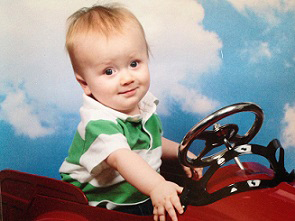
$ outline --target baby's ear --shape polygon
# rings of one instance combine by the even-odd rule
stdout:
[[[91,95],[91,91],[87,83],[81,75],[77,73],[75,73],[75,75],[76,79],[81,86],[85,94],[89,96]]]

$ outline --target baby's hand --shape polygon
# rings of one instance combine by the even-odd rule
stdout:
[[[151,192],[150,197],[152,201],[154,208],[153,215],[154,213],[154,221],[165,221],[166,210],[167,211],[172,221],[178,221],[177,216],[175,210],[175,209],[181,214],[184,212],[178,196],[182,191],[183,188],[172,182],[171,182],[164,180],[154,187],[154,188]]]
[[[188,177],[190,178],[191,177],[195,174],[197,177],[195,178],[200,179],[202,177],[203,169],[204,168],[195,168],[192,170],[191,168],[184,166],[183,165],[183,170],[184,170],[187,176]],[[197,158],[197,156],[191,152],[189,150],[188,152],[188,157],[192,158],[193,159]]]
[[[192,170],[191,168],[184,166],[183,165],[183,170],[184,170],[187,176],[187,177],[191,178],[194,174],[198,180],[199,179],[202,177],[203,168],[195,168]]]

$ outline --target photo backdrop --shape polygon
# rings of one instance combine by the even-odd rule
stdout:
[[[144,27],[151,51],[150,68],[152,83],[151,90],[160,100],[158,111],[163,123],[165,137],[180,142],[190,128],[206,116],[219,108],[238,102],[254,102],[264,109],[265,119],[261,130],[252,142],[266,146],[274,137],[280,140],[286,151],[286,166],[288,171],[294,168],[295,154],[295,13],[295,1],[279,0],[255,0],[251,1],[239,0],[160,0],[121,0],[120,2],[132,11],[138,18]],[[107,3],[112,1],[78,0],[53,0],[49,1],[25,0],[12,1],[0,0],[0,25],[1,29],[0,42],[0,170],[8,168],[51,177],[59,179],[58,169],[66,156],[79,120],[79,107],[81,106],[82,92],[75,80],[72,68],[64,46],[67,17],[80,8],[91,6],[96,3]],[[244,133],[254,120],[252,115],[242,114],[233,119],[241,128],[239,133]],[[196,154],[203,146],[198,145],[192,149]]]

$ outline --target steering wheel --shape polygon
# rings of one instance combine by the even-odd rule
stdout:
[[[223,108],[213,113],[202,120],[191,129],[186,135],[183,139],[179,147],[179,158],[180,162],[184,165],[192,168],[199,167],[204,167],[210,165],[212,161],[218,158],[230,149],[232,149],[240,145],[245,144],[249,142],[253,139],[260,129],[262,125],[264,116],[261,108],[257,105],[253,103],[238,103]],[[222,119],[240,112],[251,112],[255,114],[255,119],[250,129],[243,135],[238,135],[238,126],[235,124],[229,124],[221,126],[215,123]],[[187,156],[188,150],[190,146],[195,139],[204,140],[206,141],[206,145],[202,152],[198,156],[196,159],[192,159]],[[224,144],[228,148],[210,156],[204,157],[208,152],[217,147]],[[214,124],[214,129],[212,130],[206,130],[206,129]]]

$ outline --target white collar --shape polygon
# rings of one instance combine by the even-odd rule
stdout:
[[[139,108],[141,113],[136,115],[128,115],[108,107],[102,104],[91,97],[86,95],[87,94],[83,94],[83,107],[87,108],[88,109],[95,109],[96,111],[100,111],[99,110],[108,112],[116,118],[118,118],[124,121],[137,122],[142,121],[140,120],[146,121],[156,110],[156,106],[158,105],[159,101],[152,93],[148,92],[147,93],[139,103]]]

